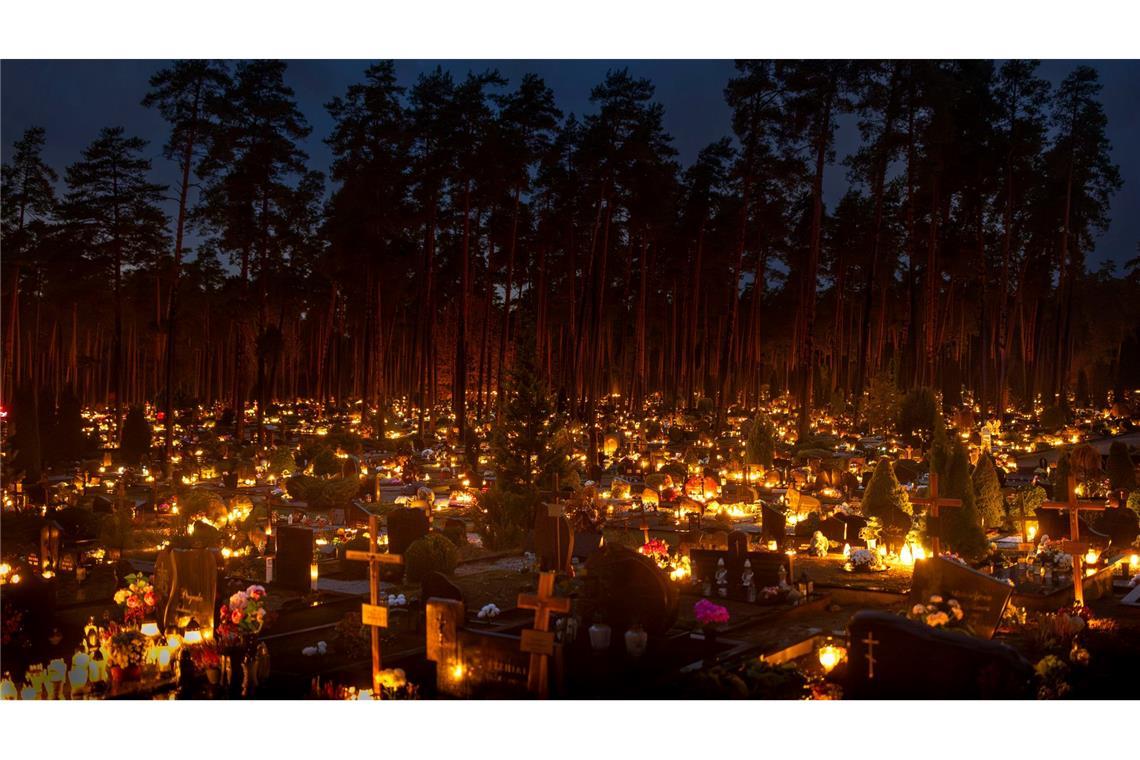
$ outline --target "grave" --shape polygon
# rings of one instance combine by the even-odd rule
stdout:
[[[965,614],[965,619],[977,636],[987,639],[992,638],[1001,619],[1005,607],[1013,593],[1013,586],[954,561],[938,557],[920,560],[915,564],[908,604],[925,604],[932,595],[957,599]]]
[[[218,575],[217,561],[212,551],[201,549],[175,550],[167,548],[158,553],[155,564],[154,585],[159,597],[159,623],[164,627],[179,625],[185,626],[191,620],[195,620],[203,627],[213,627]],[[308,581],[308,565],[305,569],[306,584]]]
[[[541,572],[552,571],[565,573],[569,571],[574,548],[574,534],[567,519],[558,508],[558,514],[551,514],[546,505],[540,505],[536,510],[534,529],[534,545],[535,553],[538,558]],[[557,509],[560,505],[548,505]]]
[[[600,613],[615,631],[623,632],[636,622],[641,624],[652,638],[664,634],[676,620],[679,603],[679,592],[651,559],[625,547],[608,544],[592,556],[586,564],[586,597],[582,601],[582,619],[592,622],[594,613]]]
[[[936,629],[894,614],[864,610],[855,614],[848,627],[848,657],[844,682],[844,697],[855,699],[1024,699],[1033,697],[1035,684],[1033,667],[1026,659],[1006,644],[978,639],[964,634]]]
[[[280,524],[276,532],[277,555],[274,564],[274,583],[280,587],[301,593],[309,593],[312,584],[311,571],[314,548],[314,535],[312,529]]]
[[[746,559],[750,564],[753,574],[753,580],[757,590],[767,586],[777,586],[779,582],[779,570],[782,566],[785,571],[785,582],[790,583],[794,582],[790,558],[782,552],[756,551],[743,551],[738,539],[736,552],[732,550],[732,543],[729,550],[692,548],[689,552],[692,576],[698,582],[710,581],[713,585],[713,594],[716,595],[715,576],[720,560],[723,560],[727,574],[729,599],[746,600],[747,590],[742,584],[741,579]]]
[[[431,598],[426,601],[426,658],[436,663],[436,689],[440,696],[459,698],[483,698],[506,699],[530,698],[534,696],[529,684],[532,654],[521,649],[523,641],[521,637],[495,632],[464,629],[465,609],[463,602],[449,599]],[[554,643],[551,654],[555,660],[554,673],[561,672],[562,646]],[[556,678],[555,691],[560,691]]]
[[[765,542],[775,540],[782,546],[786,538],[786,526],[787,518],[785,512],[766,502],[762,502],[762,537]]]
[[[390,513],[387,518],[387,527],[389,551],[394,554],[404,554],[410,544],[430,531],[430,523],[424,511],[409,507],[397,509]]]
[[[820,524],[819,529],[828,540],[837,542],[841,545],[846,544],[853,546],[862,546],[866,543],[859,535],[861,529],[866,526],[867,520],[860,516],[847,514],[840,511],[825,519]]]

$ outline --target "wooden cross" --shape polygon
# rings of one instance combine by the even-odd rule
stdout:
[[[929,516],[934,519],[935,523],[932,533],[932,552],[935,557],[940,556],[940,540],[942,529],[939,517],[940,507],[962,507],[962,499],[942,497],[938,495],[938,484],[939,480],[938,473],[932,470],[930,474],[929,491],[929,497],[910,497],[911,503],[928,506]]]
[[[861,642],[867,645],[867,652],[864,656],[868,663],[868,679],[872,681],[874,677],[873,668],[876,661],[873,655],[873,646],[880,643],[878,640],[873,639],[873,633],[869,631],[866,639]]]
[[[362,604],[361,623],[370,627],[373,693],[378,695],[381,668],[380,629],[388,626],[388,607],[379,605],[379,564],[404,564],[402,555],[378,552],[378,545],[377,541],[379,530],[377,514],[369,514],[369,551],[347,550],[345,556],[347,560],[365,561],[369,562],[369,583],[370,603]]]
[[[1079,512],[1084,511],[1103,511],[1107,508],[1103,502],[1077,501],[1076,476],[1070,473],[1067,483],[1067,498],[1065,502],[1046,501],[1041,504],[1041,508],[1063,510],[1068,510],[1070,522],[1070,539],[1061,543],[1062,550],[1071,553],[1073,569],[1074,599],[1076,605],[1084,606],[1083,579],[1083,556],[1089,547],[1088,543],[1079,541]]]
[[[643,544],[648,544],[650,539],[650,530],[648,522],[646,518],[642,517],[639,523],[639,530],[641,530],[643,534]]]
[[[522,630],[521,650],[530,653],[528,688],[542,699],[548,697],[548,657],[553,654],[554,642],[554,633],[549,630],[550,612],[564,613],[570,612],[571,600],[565,597],[555,597],[553,593],[556,573],[552,572],[539,573],[537,594],[520,594],[518,598],[518,607],[522,609],[533,609],[535,613],[534,628]]]

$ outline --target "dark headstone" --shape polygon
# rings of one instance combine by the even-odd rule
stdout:
[[[94,495],[93,504],[93,511],[98,514],[113,514],[114,510],[114,502],[108,497],[100,494]]]
[[[764,541],[775,540],[782,544],[786,536],[786,514],[782,511],[762,502],[762,537]]]
[[[642,624],[651,637],[663,635],[676,620],[679,602],[678,590],[668,580],[653,560],[625,547],[608,544],[590,558],[586,564],[587,594],[595,610],[601,612],[614,631],[625,631],[635,622]]]
[[[281,587],[303,593],[310,591],[311,587],[310,567],[313,560],[314,538],[312,529],[294,526],[282,525],[277,530],[277,555],[274,565],[274,582]]]
[[[421,581],[421,599],[429,599],[434,598],[447,599],[464,602],[463,591],[446,576],[439,572],[431,571]]]
[[[430,524],[426,515],[422,510],[414,508],[402,508],[389,513],[387,520],[387,527],[390,553],[403,555],[410,544],[430,531]]]
[[[599,550],[602,537],[602,533],[586,532],[575,532],[574,536],[573,551],[573,556],[578,558],[583,562],[587,561],[593,554]]]
[[[1136,513],[1127,507],[1121,508],[1106,509],[1097,520],[1097,529],[1108,536],[1113,547],[1130,547],[1140,531]]]
[[[830,540],[842,544],[846,543],[856,547],[866,544],[859,536],[859,531],[868,524],[865,518],[855,515],[849,515],[838,512],[820,523],[819,530]]]
[[[778,585],[779,579],[779,567],[784,567],[786,580],[789,584],[792,580],[789,570],[789,560],[786,554],[778,552],[755,551],[738,554],[729,551],[710,549],[692,549],[689,553],[693,578],[697,581],[714,580],[719,560],[724,559],[726,569],[728,573],[729,593],[733,598],[744,598],[746,593],[741,583],[745,560],[750,561],[755,585],[759,588]]]
[[[897,615],[876,611],[860,611],[851,619],[844,696],[855,699],[1023,699],[1033,697],[1034,673],[1032,665],[1013,649],[1005,644],[933,628]]]
[[[727,535],[727,546],[729,554],[735,557],[740,557],[748,552],[749,544],[749,540],[748,535],[742,531],[734,530]],[[743,564],[743,558],[739,561]]]
[[[532,697],[528,687],[530,655],[520,650],[520,638],[504,634],[459,630],[458,635],[458,645],[464,668],[463,682],[455,696],[482,699],[515,699]]]
[[[569,572],[574,545],[574,535],[566,516],[549,516],[542,505],[536,512],[534,527],[534,538],[535,552],[542,571]]]
[[[957,562],[938,557],[918,561],[915,565],[908,605],[926,603],[932,595],[939,595],[946,599],[957,599],[965,614],[966,621],[977,636],[988,639],[992,637],[1001,619],[1005,607],[1013,593],[1013,587],[984,573],[979,572]]]
[[[218,574],[217,561],[212,551],[201,549],[178,550],[166,549],[158,553],[155,565],[155,586],[160,598],[160,625],[168,626],[177,625],[179,618],[192,618],[205,627],[212,627]]]

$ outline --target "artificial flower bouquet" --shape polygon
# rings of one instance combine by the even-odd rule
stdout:
[[[730,618],[727,608],[712,602],[706,599],[702,599],[693,606],[695,620],[703,627],[707,629],[715,625],[728,623]]]
[[[907,616],[932,628],[952,629],[972,633],[969,625],[966,620],[964,611],[957,599],[944,597],[940,595],[931,595],[926,604],[914,604]]]
[[[124,622],[128,625],[139,625],[148,617],[154,613],[158,601],[156,592],[152,583],[146,576],[140,573],[135,573],[125,576],[124,580],[127,586],[116,591],[114,595],[114,602],[124,608]]]
[[[266,591],[262,585],[251,585],[246,590],[237,592],[231,595],[228,604],[223,604],[220,610],[220,623],[218,627],[223,636],[227,638],[245,634],[255,634],[261,631],[268,612],[265,602]]]
[[[654,538],[649,540],[638,549],[639,553],[650,558],[656,562],[661,569],[669,569],[669,560],[670,556],[668,544],[663,540],[659,538]]]
[[[851,552],[844,567],[849,572],[870,572],[884,570],[885,566],[877,553],[866,549],[858,549]]]
[[[147,637],[138,631],[130,629],[123,629],[111,636],[110,661],[112,668],[116,667],[126,671],[141,667],[145,657],[148,644]]]

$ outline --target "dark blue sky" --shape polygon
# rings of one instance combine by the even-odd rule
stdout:
[[[12,143],[27,126],[40,125],[47,130],[47,160],[61,172],[103,126],[124,125],[128,131],[150,140],[156,180],[173,184],[177,173],[159,154],[167,128],[156,112],[139,106],[151,74],[166,63],[161,61],[8,61],[0,65],[0,138],[5,161]],[[441,64],[459,77],[471,69],[496,68],[514,84],[526,71],[540,74],[555,93],[561,110],[580,114],[590,112],[589,93],[611,67],[627,66],[634,75],[649,77],[657,87],[656,98],[665,106],[665,123],[684,164],[690,162],[702,146],[730,132],[729,111],[723,99],[723,87],[734,71],[731,60],[600,61],[596,60],[403,61],[396,64],[402,84],[411,85],[419,73]],[[1140,233],[1140,135],[1140,61],[1103,61],[1090,63],[1100,72],[1114,160],[1120,167],[1125,186],[1113,199],[1110,227],[1099,240],[1089,262],[1111,259],[1120,263],[1134,256]],[[312,168],[327,170],[331,155],[322,140],[331,130],[331,120],[322,105],[360,78],[365,61],[291,60],[286,77],[314,131],[305,145]],[[836,145],[840,160],[859,140],[851,118],[841,126]],[[1067,61],[1044,61],[1039,73],[1056,85],[1076,63]],[[832,203],[845,189],[845,171],[834,166],[827,177],[826,195]]]

